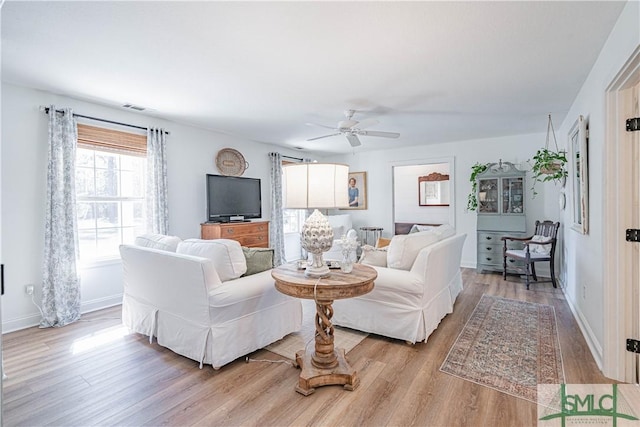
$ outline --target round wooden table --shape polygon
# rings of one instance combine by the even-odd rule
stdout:
[[[348,363],[344,349],[334,349],[334,330],[331,320],[333,313],[332,304],[334,300],[359,296],[370,292],[373,288],[377,273],[373,268],[365,265],[355,264],[351,273],[343,273],[338,269],[330,271],[330,276],[318,279],[305,276],[304,269],[298,269],[295,264],[286,264],[271,270],[276,289],[284,294],[299,298],[314,299],[316,303],[315,330],[315,348],[311,350],[302,349],[296,353],[296,363],[301,369],[299,380],[295,390],[306,396],[314,392],[315,387],[326,385],[343,385],[346,390],[354,390],[360,384],[355,370]]]

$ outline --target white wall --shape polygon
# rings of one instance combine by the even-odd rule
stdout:
[[[451,206],[454,210],[456,230],[467,235],[462,256],[462,266],[476,268],[476,212],[466,212],[466,198],[471,189],[469,178],[472,165],[476,163],[497,162],[501,159],[528,167],[526,160],[532,157],[538,149],[544,146],[546,135],[546,119],[541,117],[541,129],[543,133],[496,138],[391,149],[373,152],[365,152],[342,156],[332,156],[329,160],[340,161],[349,164],[351,169],[367,172],[369,201],[367,210],[351,211],[355,229],[364,226],[379,226],[384,228],[383,236],[391,237],[393,233],[393,190],[392,167],[399,164],[419,164],[441,162],[442,158],[453,157],[454,165],[451,183],[454,194],[453,202]],[[559,190],[552,183],[537,184],[538,195],[531,201],[532,192],[528,191],[527,212],[528,231],[533,231],[533,226],[536,219],[558,220],[560,214],[557,199]],[[527,174],[527,191],[531,186],[531,177]]]
[[[572,219],[571,201],[572,197],[570,179],[567,185],[567,209],[563,214],[565,248],[564,255],[566,262],[565,294],[579,321],[596,360],[601,368],[604,337],[604,309],[603,305],[604,287],[603,251],[604,247],[604,203],[615,203],[615,200],[609,200],[603,195],[604,175],[606,106],[605,93],[606,89],[640,43],[640,2],[630,0],[625,7],[591,71],[570,109],[567,117],[558,130],[558,136],[567,147],[568,133],[580,114],[588,118],[590,130],[588,153],[589,183],[589,231],[587,235],[582,235],[571,229]]]
[[[394,167],[393,179],[394,185],[393,189],[394,193],[394,214],[395,222],[437,224],[448,223],[449,207],[441,206],[419,206],[418,178],[422,176],[426,176],[434,172],[446,175],[450,173],[448,163],[437,163],[435,164],[428,164],[405,166],[398,166]]]
[[[199,224],[206,220],[205,173],[218,173],[213,159],[220,148],[229,147],[237,149],[245,156],[250,166],[243,176],[262,178],[262,196],[263,218],[270,219],[269,151],[278,151],[284,155],[299,156],[298,152],[264,144],[242,140],[230,136],[114,108],[110,108],[30,89],[7,84],[2,84],[2,125],[1,182],[2,224],[1,248],[6,276],[6,295],[2,298],[3,332],[38,324],[40,319],[39,312],[24,291],[25,284],[34,284],[36,288],[36,301],[41,302],[41,292],[44,234],[44,218],[47,160],[47,116],[39,110],[39,106],[54,104],[58,107],[72,107],[76,113],[139,125],[163,127],[170,132],[167,149],[168,165],[169,223],[170,233],[185,238],[199,237]],[[82,308],[84,312],[120,303],[122,294],[121,263],[116,263],[82,268],[81,275]]]

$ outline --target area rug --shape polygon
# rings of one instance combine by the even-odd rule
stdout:
[[[536,402],[538,384],[557,384],[565,382],[554,308],[548,305],[519,301],[492,296],[483,295],[467,323],[458,337],[441,367],[441,371],[522,399]]]
[[[264,348],[265,349],[294,361],[296,352],[314,345],[315,331],[315,302],[311,300],[302,300],[303,312],[303,316],[302,327],[300,331],[288,335],[282,339]],[[335,348],[344,348],[347,353],[363,340],[368,334],[360,331],[334,326],[334,344]]]

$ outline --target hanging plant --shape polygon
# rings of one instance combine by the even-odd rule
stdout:
[[[560,150],[559,151],[550,113],[548,119],[548,125],[546,142],[545,147],[538,150],[531,160],[527,161],[532,165],[532,193],[534,198],[538,194],[535,189],[536,182],[543,182],[554,181],[560,183],[567,177],[568,173],[566,166],[567,161],[566,152]],[[554,137],[555,151],[549,149],[550,134]]]
[[[476,163],[471,167],[470,183],[471,181],[471,191],[468,196],[467,203],[467,211],[476,211],[478,207],[477,194],[477,176],[488,168],[488,163],[484,164]]]

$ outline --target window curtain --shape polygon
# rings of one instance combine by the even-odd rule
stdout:
[[[147,168],[146,201],[147,227],[148,232],[160,234],[168,234],[169,230],[168,215],[167,170],[166,157],[166,133],[163,129],[151,128],[147,128]]]
[[[271,165],[270,181],[271,179],[271,216],[270,239],[269,245],[274,251],[274,265],[278,266],[284,263],[285,259],[284,242],[283,198],[282,177],[282,158],[281,153],[273,152],[269,154]]]
[[[42,294],[42,319],[39,327],[60,327],[80,319],[80,280],[77,269],[78,251],[75,182],[75,170],[77,139],[77,126],[72,110],[67,108],[58,113],[52,104],[49,109],[47,188],[45,222],[45,239]]]

